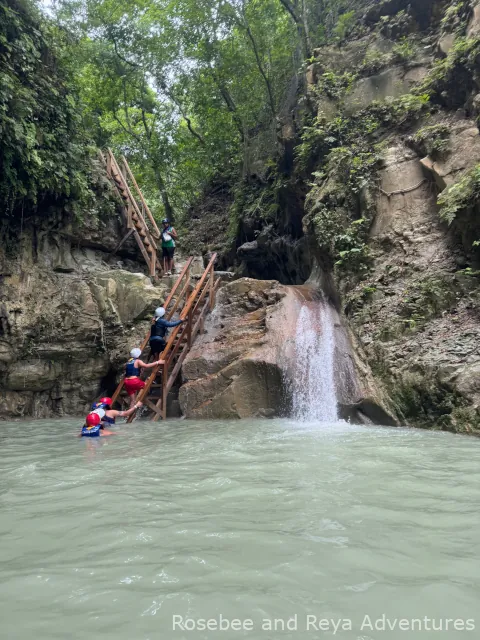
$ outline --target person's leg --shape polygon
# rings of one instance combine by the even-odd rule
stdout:
[[[163,268],[164,274],[166,274],[168,270],[168,260],[167,251],[164,247],[164,249],[162,249],[163,259]]]
[[[175,247],[174,246],[171,250],[171,262],[170,269],[172,273],[175,273],[174,256],[175,251]]]
[[[129,396],[130,404],[129,408],[132,408],[134,405],[136,401],[137,393],[135,392],[131,392],[133,393],[129,393]]]

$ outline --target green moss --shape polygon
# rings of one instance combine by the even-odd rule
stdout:
[[[397,412],[404,417],[407,423],[418,427],[454,431],[461,431],[458,427],[461,417],[466,417],[469,412],[468,402],[460,395],[439,382],[433,374],[424,371],[404,373],[398,380],[388,379],[389,394]],[[462,429],[466,427],[465,422]]]
[[[399,311],[400,315],[413,325],[413,329],[418,325],[422,325],[428,319],[439,316],[443,311],[448,310],[455,306],[459,289],[458,283],[453,276],[438,276],[426,278],[410,286],[408,290],[404,292]]]

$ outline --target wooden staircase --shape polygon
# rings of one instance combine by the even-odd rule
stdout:
[[[197,336],[203,329],[206,315],[214,308],[216,293],[220,284],[220,278],[215,279],[214,264],[217,256],[214,254],[200,279],[193,289],[190,278],[190,268],[193,258],[189,258],[170,293],[164,305],[167,319],[171,319],[175,312],[179,310],[180,318],[187,322],[172,329],[164,351],[159,357],[164,363],[151,369],[144,389],[139,392],[137,400],[142,402],[151,412],[151,420],[156,421],[167,418],[167,397],[175,382],[180,372],[182,364]],[[123,379],[118,386],[112,398],[112,404],[120,398],[124,384]],[[149,331],[141,346],[143,352],[148,346],[150,335]],[[128,422],[133,422],[135,413],[128,418]]]
[[[133,235],[147,264],[150,277],[157,278],[162,272],[162,263],[157,254],[158,249],[157,244],[161,236],[160,231],[131,171],[126,158],[122,156],[119,164],[110,148],[101,154],[101,158],[106,166],[107,175],[123,202],[122,213],[126,226],[127,232],[114,249],[113,253],[117,252],[130,236]]]

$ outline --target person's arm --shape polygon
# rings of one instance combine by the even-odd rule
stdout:
[[[137,366],[143,368],[149,369],[161,364],[165,364],[163,360],[159,360],[151,363],[145,363],[141,360],[137,360]]]
[[[175,240],[178,238],[178,235],[175,229],[172,227],[170,231],[170,233]]]
[[[143,406],[143,402],[137,402],[133,407],[126,411],[121,411],[113,410],[109,411],[110,416],[109,417],[117,418],[118,417],[128,417],[137,410],[137,408]]]
[[[167,328],[172,328],[177,326],[181,324],[186,322],[188,320],[184,319],[186,320],[170,321],[164,320],[162,321],[162,325]]]

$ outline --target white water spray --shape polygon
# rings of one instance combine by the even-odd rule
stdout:
[[[334,356],[335,346],[333,321],[330,310],[322,301],[303,306],[297,321],[295,340],[295,354],[292,384],[292,403],[293,415],[297,420],[310,421],[316,420],[324,422],[337,421],[338,417],[334,372]]]

